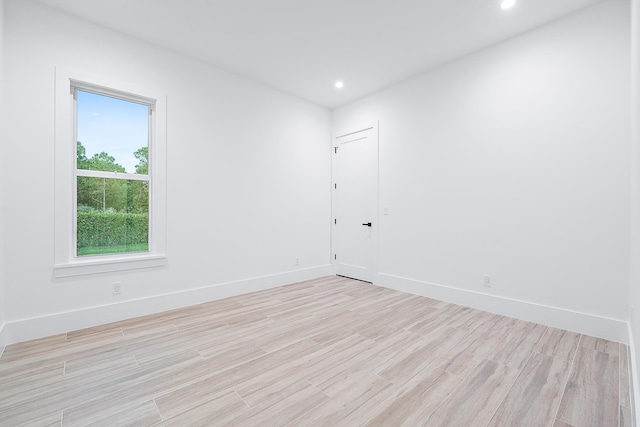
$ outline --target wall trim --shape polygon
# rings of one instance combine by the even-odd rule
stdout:
[[[640,386],[637,373],[638,371],[635,343],[631,323],[627,322],[629,342],[628,344],[629,348],[629,365],[630,387],[631,416],[635,426],[637,422],[637,414],[640,414],[640,409],[639,402],[636,397],[640,395]]]
[[[457,288],[383,273],[379,273],[377,284],[392,289],[432,298],[443,301],[545,325],[627,344],[629,340],[627,322],[619,320],[554,307]]]
[[[4,351],[7,344],[6,339],[6,327],[5,329],[6,324],[2,323],[0,326],[0,359],[2,356]]]
[[[53,335],[165,311],[225,298],[331,275],[331,264],[228,282],[183,291],[164,294],[99,306],[29,318],[8,322],[4,325],[4,345],[12,344]],[[0,345],[2,343],[3,335],[0,335]]]

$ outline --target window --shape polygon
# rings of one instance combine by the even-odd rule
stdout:
[[[56,72],[55,192],[55,255],[54,278],[162,266],[166,264],[166,134],[165,129],[166,97],[129,85],[65,71],[58,68]]]
[[[130,99],[130,97],[116,92],[99,93],[93,88],[84,89],[84,85],[73,83],[77,147],[76,154],[75,226],[76,256],[92,256],[119,253],[149,252],[149,191],[150,187],[149,162],[149,146],[153,144],[149,130],[155,104],[153,100]]]

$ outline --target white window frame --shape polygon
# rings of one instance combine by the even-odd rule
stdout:
[[[56,66],[55,75],[55,250],[53,272],[55,278],[159,267],[165,266],[167,262],[166,249],[166,94],[129,83],[119,82],[96,75],[66,70]],[[91,176],[97,173],[102,177],[149,180],[149,252],[141,252],[77,257],[76,252],[76,200],[77,176]],[[76,106],[75,94],[77,89],[153,106],[149,123],[149,165],[148,176],[124,173],[84,171],[77,175]]]

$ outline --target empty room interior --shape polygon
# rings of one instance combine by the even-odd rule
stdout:
[[[471,426],[634,426],[639,407],[640,319],[640,0],[295,1],[107,0],[0,0],[0,426],[104,425]]]

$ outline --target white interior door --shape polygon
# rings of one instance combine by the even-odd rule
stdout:
[[[335,179],[334,192],[335,207],[334,211],[335,243],[335,256],[336,274],[370,282],[373,278],[375,239],[378,224],[376,214],[377,192],[378,146],[377,127],[364,128],[335,137],[334,144]]]

